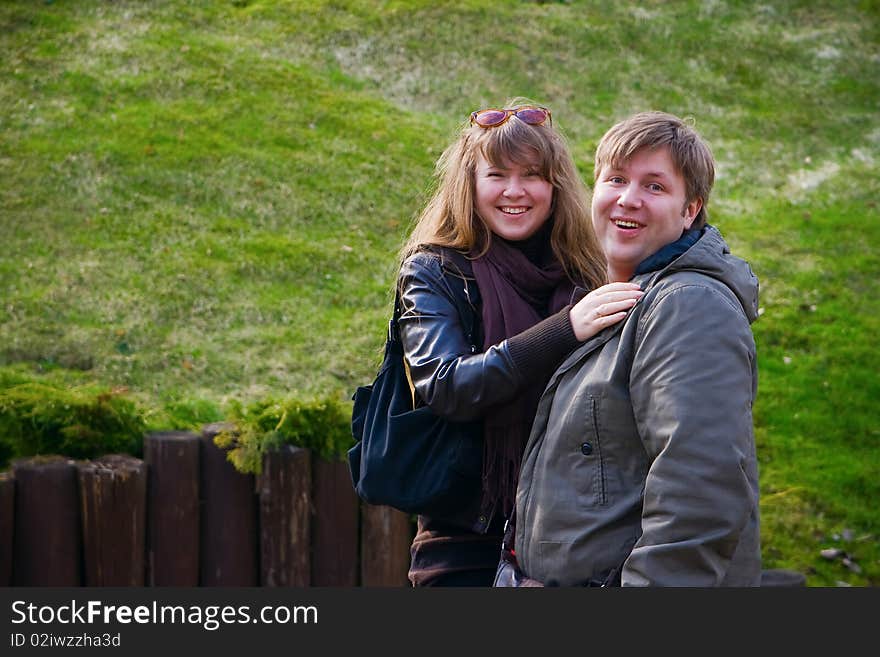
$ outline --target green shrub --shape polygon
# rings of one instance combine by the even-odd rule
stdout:
[[[142,440],[145,427],[143,413],[123,388],[109,389],[88,385],[63,388],[39,382],[17,380],[12,377],[4,377],[0,395],[0,464],[5,465],[11,458],[55,454],[77,458],[91,458],[110,453],[124,453],[138,456],[142,455]]]
[[[148,431],[181,430],[191,430],[198,431],[206,424],[222,421],[225,417],[217,404],[209,400],[201,399],[180,399],[165,402],[160,409],[148,410],[146,418]]]
[[[0,467],[5,467],[14,458],[52,454],[76,458],[93,458],[111,453],[123,453],[141,457],[143,453],[143,436],[147,431],[182,429],[198,430],[207,423],[227,421],[232,429],[217,435],[216,443],[228,451],[228,458],[241,472],[260,473],[263,452],[288,444],[309,449],[318,457],[329,459],[341,458],[353,443],[350,431],[350,408],[335,399],[266,399],[245,405],[233,401],[224,413],[213,401],[198,399],[170,400],[157,407],[144,408],[129,397],[126,388],[107,389],[57,376],[36,376],[20,368],[0,367]]]
[[[260,473],[263,454],[267,451],[288,444],[309,449],[317,456],[330,460],[342,458],[353,442],[350,429],[350,409],[335,399],[318,399],[308,400],[290,399],[278,400],[270,398],[244,406],[237,404],[233,406],[229,415],[232,428],[222,432],[215,438],[215,443],[228,451],[228,458],[241,472]]]

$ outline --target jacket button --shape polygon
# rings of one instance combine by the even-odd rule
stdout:
[[[584,442],[581,446],[581,453],[586,456],[592,455],[593,449],[592,444],[588,442]]]

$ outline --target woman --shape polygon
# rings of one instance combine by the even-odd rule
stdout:
[[[460,421],[482,419],[484,440],[481,489],[469,507],[449,518],[419,516],[409,576],[414,586],[490,586],[497,566],[504,521],[512,511],[522,451],[534,417],[537,401],[549,377],[564,356],[590,336],[623,318],[641,295],[638,285],[623,282],[605,286],[605,262],[590,223],[587,195],[568,148],[546,108],[513,102],[504,108],[473,111],[469,123],[437,162],[437,189],[420,216],[402,252],[398,286],[403,310],[398,327],[413,384],[420,399],[439,415]],[[447,281],[456,277],[473,303],[477,330],[466,332]]]

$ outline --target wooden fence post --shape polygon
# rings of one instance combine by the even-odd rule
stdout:
[[[141,459],[125,455],[106,455],[97,459],[77,463],[82,524],[84,577],[86,586],[143,586],[145,573],[145,536],[147,467]]]
[[[202,586],[257,586],[259,582],[258,558],[259,540],[257,514],[258,509],[254,477],[237,471],[226,457],[226,452],[213,442],[217,434],[234,426],[227,423],[214,423],[203,426],[201,440],[200,492],[201,496],[201,535],[200,582]]]
[[[331,461],[316,457],[313,461],[313,492],[314,514],[312,520],[312,586],[357,586],[359,539],[359,500],[354,490],[347,462],[336,459]]]
[[[365,587],[389,587],[410,586],[407,576],[410,559],[410,547],[413,536],[413,526],[409,516],[391,507],[370,505],[365,503],[361,507],[362,528],[361,551],[361,585]]]
[[[14,504],[15,480],[12,472],[1,472],[0,477],[0,586],[7,587],[12,584],[14,525]]]
[[[144,439],[144,460],[149,464],[147,523],[147,585],[152,586],[199,586],[199,436],[193,432],[169,431],[149,434]]]
[[[262,462],[262,472],[259,478],[261,566],[261,585],[267,586],[305,587],[310,585],[311,456],[309,450],[286,445],[279,449],[265,453]]]
[[[13,584],[17,586],[81,586],[81,540],[77,496],[76,468],[73,461],[63,457],[49,456],[13,461],[13,471],[16,484],[15,511]]]

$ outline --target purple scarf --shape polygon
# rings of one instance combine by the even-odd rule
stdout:
[[[553,256],[547,238],[549,231],[541,231],[539,244],[533,244],[534,238],[525,243],[511,243],[494,236],[489,252],[473,261],[473,271],[481,296],[484,337],[483,350],[531,327],[565,307],[569,302],[574,286],[566,275],[562,266]],[[550,372],[529,382],[517,397],[490,410],[484,422],[483,501],[499,500],[506,518],[513,508],[522,455],[537,409],[538,402],[549,377]],[[524,253],[536,246],[543,258],[534,258],[543,264],[537,265]]]

